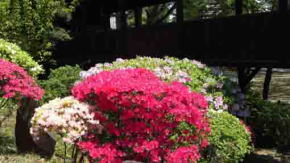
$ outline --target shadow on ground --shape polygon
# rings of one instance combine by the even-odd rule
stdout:
[[[13,137],[8,136],[4,136],[0,135],[0,155],[3,154],[16,154],[15,144],[14,141]]]

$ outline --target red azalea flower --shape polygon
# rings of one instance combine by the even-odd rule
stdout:
[[[92,150],[90,146],[84,149],[84,145],[80,144],[80,148],[84,150],[89,152],[90,157],[101,162],[105,160],[132,160],[156,162],[160,162],[166,159],[170,161],[181,159],[189,160],[195,163],[200,157],[199,151],[207,145],[207,135],[209,131],[209,126],[205,115],[208,105],[203,95],[190,91],[189,88],[178,82],[170,83],[163,82],[151,72],[145,69],[121,69],[123,70],[105,71],[89,77],[75,86],[72,90],[72,94],[78,99],[97,106],[96,112],[98,117],[102,117],[101,123],[106,131],[101,135],[95,135],[94,139],[99,139],[100,144],[96,143]],[[181,144],[188,144],[191,146],[183,147]],[[111,154],[105,153],[111,149]],[[87,138],[88,142],[92,138]]]
[[[29,76],[27,72],[22,68],[15,64],[9,62],[2,59],[0,59],[0,97],[7,98],[14,98],[18,99],[24,97],[31,98],[37,100],[41,99],[44,93],[43,89],[40,88],[33,79],[33,78]]]

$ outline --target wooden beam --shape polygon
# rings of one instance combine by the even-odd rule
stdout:
[[[243,11],[243,0],[235,0],[235,14],[238,15],[242,15]]]
[[[250,67],[238,67],[237,71],[238,75],[238,80],[241,91],[244,93],[247,91],[247,88],[249,84],[251,81],[259,71],[262,68],[258,67],[257,67],[254,69],[252,71]]]
[[[155,5],[162,4],[175,1],[176,0],[122,0],[124,1],[126,5],[125,6],[126,9],[133,9],[139,7],[143,7]]]
[[[114,12],[120,11],[121,9],[130,10],[134,10],[134,9],[139,7],[140,8],[148,6],[151,6],[161,4],[172,2],[176,1],[174,0],[105,0],[107,1],[101,0],[100,4],[101,3],[105,4],[106,7],[111,13]],[[121,1],[124,5],[122,6],[118,5],[121,4],[117,1]]]

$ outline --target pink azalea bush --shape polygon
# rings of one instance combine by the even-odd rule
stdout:
[[[18,99],[24,97],[30,98],[32,99],[39,100],[43,96],[44,92],[36,83],[31,76],[29,76],[27,72],[22,68],[17,65],[7,61],[0,59],[0,97],[6,98],[9,99]]]
[[[208,104],[204,96],[198,93],[189,91],[191,90],[179,82],[174,82],[168,83],[161,80],[151,72],[145,69],[138,68],[136,69],[124,69],[109,71],[103,71],[95,75],[90,76],[83,81],[76,84],[72,91],[73,96],[82,102],[86,102],[96,107],[95,112],[95,118],[99,120],[103,127],[102,131],[92,131],[79,142],[77,143],[80,148],[89,155],[90,159],[102,162],[120,162],[123,160],[131,160],[153,162],[160,162],[164,161],[171,162],[197,162],[201,156],[200,151],[208,145],[207,137],[210,130],[206,116]]]

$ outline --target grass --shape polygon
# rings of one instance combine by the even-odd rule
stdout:
[[[29,154],[21,155],[17,153],[15,142],[14,131],[16,113],[15,110],[9,117],[9,118],[4,121],[0,129],[0,163],[5,163],[3,162],[12,163],[57,163],[62,162],[62,159],[55,156],[50,160],[47,160],[37,155],[33,154]],[[1,110],[0,111],[0,117],[7,112],[7,110],[3,109]]]

